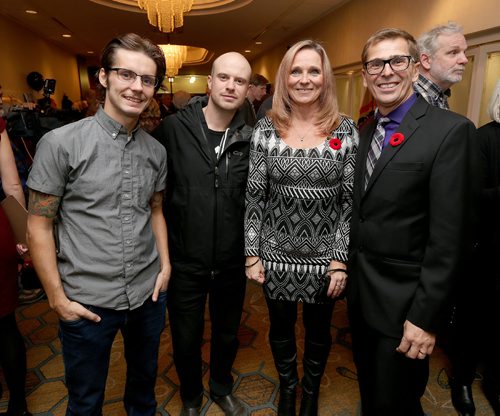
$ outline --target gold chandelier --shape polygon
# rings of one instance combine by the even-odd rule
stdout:
[[[179,69],[181,68],[187,57],[187,46],[183,45],[178,45],[168,44],[166,45],[159,45],[165,54],[166,64],[167,69],[166,74],[169,77],[173,77],[178,74]]]
[[[152,25],[157,26],[160,31],[165,32],[173,32],[175,28],[183,26],[183,14],[189,12],[191,9],[193,4],[193,0],[137,0],[139,7],[147,12],[149,23]]]

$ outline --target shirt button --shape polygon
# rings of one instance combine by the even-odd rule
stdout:
[[[117,133],[112,133],[112,137],[115,138],[117,135]]]
[[[129,199],[130,198],[130,194],[126,193],[123,195],[125,199]]]
[[[132,267],[132,263],[128,263],[127,266],[127,267],[131,268],[129,267]]]
[[[126,215],[124,218],[125,221],[128,221],[129,219],[128,215],[127,217]]]
[[[130,171],[129,170],[125,170],[125,174],[129,174]]]
[[[132,241],[131,240],[127,240],[126,243],[127,245],[131,245],[132,243]]]

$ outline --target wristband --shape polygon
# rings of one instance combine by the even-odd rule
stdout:
[[[333,268],[335,269],[327,269],[326,273],[330,273],[343,272],[347,275],[348,275],[347,270],[348,269],[337,268]]]
[[[249,265],[246,265],[245,263],[245,267],[248,268],[249,268],[257,264],[260,260],[260,258],[258,258],[255,262]]]

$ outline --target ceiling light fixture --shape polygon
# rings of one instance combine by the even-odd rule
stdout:
[[[180,68],[181,68],[187,57],[187,46],[183,45],[178,45],[168,44],[166,45],[159,45],[165,54],[166,64],[167,69],[166,74],[169,77],[173,77],[178,74]]]
[[[149,23],[154,26],[157,26],[160,31],[165,32],[173,32],[175,28],[183,26],[183,14],[189,12],[191,9],[193,4],[193,0],[137,0],[139,7],[147,12]]]
[[[37,14],[39,13],[35,10],[27,9],[29,10],[25,10],[25,13],[30,14]]]

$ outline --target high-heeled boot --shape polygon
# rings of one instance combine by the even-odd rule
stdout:
[[[302,396],[299,416],[317,416],[318,412],[318,399],[321,380],[325,369],[331,346],[331,342],[325,344],[321,344],[306,340],[303,362],[304,375],[302,381]]]
[[[280,385],[280,396],[278,406],[278,416],[296,416],[296,387],[298,383],[297,362],[297,352],[295,339],[288,339],[286,340],[270,340],[271,349],[273,354],[275,365],[279,375]]]

